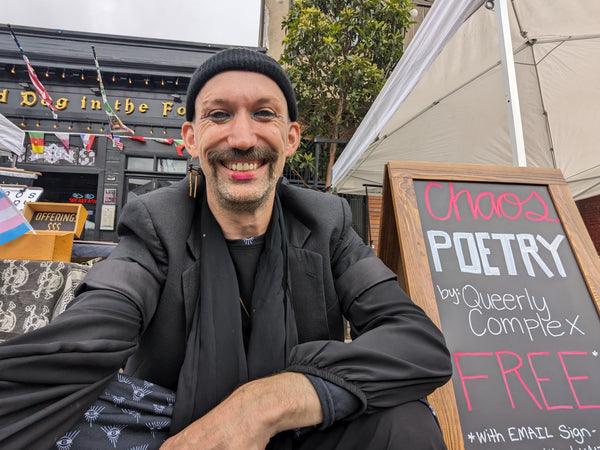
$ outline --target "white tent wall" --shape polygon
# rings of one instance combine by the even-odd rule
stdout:
[[[557,94],[544,96],[545,107],[548,112],[549,126],[552,131],[552,140],[555,148],[557,167],[561,169],[576,199],[589,197],[600,193],[600,38],[571,42],[555,49],[552,53],[548,54],[539,66],[540,79],[544,92]],[[595,20],[600,24],[600,9],[596,10]]]
[[[382,183],[382,168],[376,165],[375,173],[371,174],[371,170],[362,170],[361,163],[374,150],[366,148],[380,138],[382,127],[395,116],[399,107],[424,73],[435,60],[441,50],[467,17],[481,4],[484,0],[444,0],[435,2],[386,83],[370,109],[332,169],[332,184],[334,189],[343,188],[343,192],[352,193],[363,193],[363,183]],[[415,115],[421,110],[411,105],[410,114]],[[351,176],[348,186],[344,186]]]
[[[344,193],[364,193],[363,184],[382,184],[385,162],[395,160],[512,165],[512,157],[506,101],[495,12],[484,7],[480,1],[461,1],[446,0],[436,2],[387,83],[334,167],[332,181],[335,192]],[[528,167],[557,167],[561,169],[576,200],[600,193],[600,73],[600,2],[588,0],[514,0],[509,3],[510,23]],[[423,54],[438,56],[428,67],[422,68]],[[442,31],[443,39],[438,34],[439,24],[447,24]],[[454,35],[447,30],[458,29]]]

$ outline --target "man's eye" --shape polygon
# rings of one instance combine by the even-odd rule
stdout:
[[[267,110],[261,110],[251,114],[251,116],[253,120],[262,121],[270,121],[280,117],[275,113],[271,111]]]
[[[218,123],[222,123],[226,122],[231,119],[232,115],[228,113],[221,111],[216,111],[208,114],[202,117],[201,119],[209,119],[214,122]]]

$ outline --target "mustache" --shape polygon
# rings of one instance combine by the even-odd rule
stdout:
[[[245,150],[234,148],[228,148],[211,152],[207,156],[208,162],[211,164],[219,163],[226,160],[247,161],[252,161],[261,160],[267,163],[271,163],[276,161],[278,156],[277,152],[270,148],[266,147],[252,147],[252,148]]]

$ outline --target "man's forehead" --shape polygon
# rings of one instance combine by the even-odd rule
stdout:
[[[227,103],[231,96],[235,94],[241,94],[247,97],[251,97],[256,101],[276,101],[285,105],[286,102],[284,94],[276,82],[267,76],[258,72],[244,71],[224,71],[209,79],[201,89],[198,94],[197,99],[204,103],[208,102],[223,103]]]

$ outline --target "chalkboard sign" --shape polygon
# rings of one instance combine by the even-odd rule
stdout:
[[[560,171],[552,169],[390,162],[386,174],[380,248],[380,258],[401,275],[403,286],[442,328],[452,355],[454,370],[452,382],[434,394],[431,399],[440,416],[446,440],[450,449],[600,449],[600,329],[599,302],[600,262]]]

